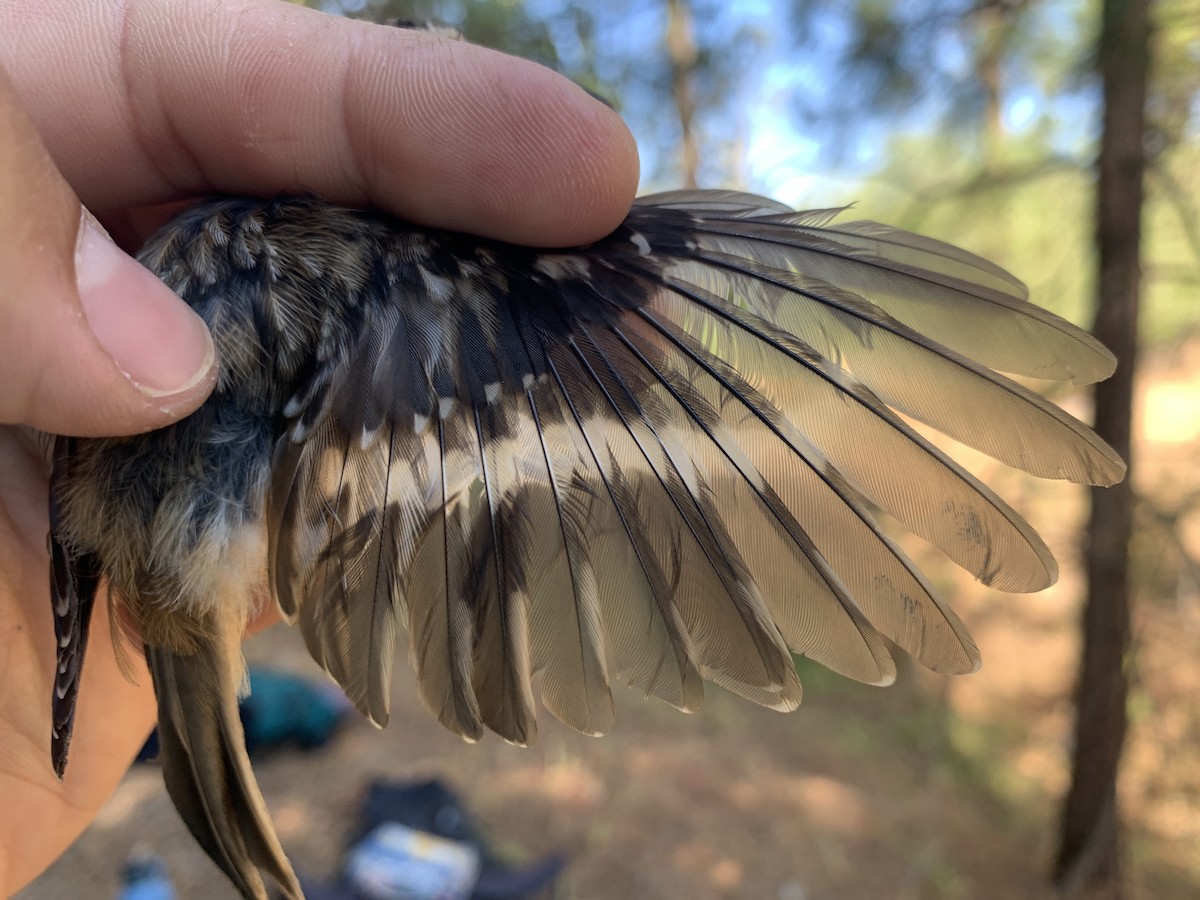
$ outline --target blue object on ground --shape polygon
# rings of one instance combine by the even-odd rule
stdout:
[[[159,857],[149,853],[135,852],[126,860],[122,872],[122,885],[116,896],[116,900],[176,900],[177,896],[164,863]]]
[[[455,900],[464,896],[453,877],[460,871],[454,867],[473,859],[480,865],[469,900],[520,900],[548,888],[563,870],[567,860],[562,854],[551,854],[527,867],[511,867],[498,858],[455,794],[437,780],[407,783],[375,782],[369,788],[361,810],[359,826],[351,840],[346,869],[335,885],[323,885],[300,878],[309,900]],[[439,839],[471,852],[469,857],[443,847],[431,854],[428,846],[413,853],[413,836],[424,833],[428,842]],[[423,877],[433,893],[399,892],[411,889]]]
[[[551,854],[527,867],[510,867],[497,857],[457,796],[440,781],[434,779],[422,782],[396,782],[378,781],[370,785],[364,806],[359,834],[363,835],[384,822],[393,822],[476,847],[480,855],[481,869],[472,900],[516,900],[546,888],[565,868],[566,858],[560,854]]]
[[[346,862],[343,879],[362,895],[379,900],[469,900],[479,876],[480,858],[477,849],[471,845],[415,830],[394,822],[388,822],[380,825],[350,849]]]
[[[239,709],[245,735],[247,748],[250,753],[288,745],[311,749],[323,746],[332,736],[351,707],[341,690],[330,682],[319,682],[277,670],[252,666],[249,670],[250,694],[240,702]]]

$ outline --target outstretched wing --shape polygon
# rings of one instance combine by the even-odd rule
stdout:
[[[757,196],[693,190],[642,198],[616,233],[575,251],[540,251],[383,224],[370,225],[378,243],[340,332],[333,324],[287,405],[267,504],[272,588],[285,612],[298,618],[311,651],[371,718],[386,721],[394,637],[403,623],[423,697],[445,725],[472,739],[486,727],[519,744],[536,736],[530,677],[539,673],[542,701],[557,717],[587,733],[603,733],[613,722],[610,682],[617,676],[684,710],[699,707],[705,677],[770,708],[793,709],[801,695],[789,649],[863,682],[886,683],[895,676],[885,637],[937,672],[966,672],[978,667],[978,653],[961,622],[876,522],[873,510],[884,509],[980,579],[1004,590],[1033,591],[1053,583],[1056,565],[1044,543],[1008,505],[907,424],[907,416],[1034,475],[1097,485],[1120,480],[1124,463],[1090,430],[1035,393],[998,373],[1089,382],[1111,374],[1114,358],[1088,334],[1028,302],[1024,286],[991,263],[948,245],[871,223],[834,224],[831,211],[794,212]]]

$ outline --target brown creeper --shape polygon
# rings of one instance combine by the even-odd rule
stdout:
[[[758,196],[697,190],[645,197],[607,239],[572,251],[537,250],[427,229],[306,199],[214,199],[181,215],[148,243],[140,258],[205,318],[215,338],[221,374],[211,399],[174,427],[123,439],[58,438],[52,489],[52,582],[59,643],[52,761],[64,771],[90,612],[99,589],[110,589],[144,643],[157,694],[164,774],[171,795],[194,836],[246,897],[265,897],[262,870],[293,897],[301,892],[270,824],[245,753],[235,705],[243,668],[238,645],[256,593],[265,591],[300,628],[312,654],[372,721],[386,722],[393,644],[402,627],[424,701],[445,726],[472,740],[487,728],[520,745],[536,735],[531,675],[541,673],[541,702],[562,721],[591,734],[612,727],[614,675],[686,711],[699,707],[705,677],[769,708],[793,710],[802,695],[789,649],[863,682],[886,683],[895,675],[885,638],[937,672],[972,672],[979,656],[962,623],[873,519],[872,509],[886,510],[990,586],[1033,592],[1054,582],[1057,567],[1043,542],[1009,506],[908,425],[900,412],[1011,465],[1043,477],[1106,485],[1123,477],[1123,462],[1084,425],[1000,372],[1085,383],[1108,377],[1115,359],[1089,335],[1027,301],[1023,286],[997,266],[948,245],[868,222],[833,224],[831,211],[796,212]]]

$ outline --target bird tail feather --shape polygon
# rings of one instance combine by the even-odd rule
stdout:
[[[239,646],[241,632],[229,627],[212,638],[198,638],[191,653],[179,653],[160,647],[147,647],[146,653],[158,701],[159,732],[164,778],[168,792],[193,836],[245,897],[266,900],[268,895],[260,872],[269,875],[290,900],[300,900],[304,895],[275,833],[251,769],[238,712],[237,685],[221,684],[242,670]]]

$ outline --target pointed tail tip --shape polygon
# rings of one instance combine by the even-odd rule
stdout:
[[[53,730],[51,737],[51,761],[56,776],[61,783],[65,778],[65,771],[67,767],[70,738],[70,734]]]

